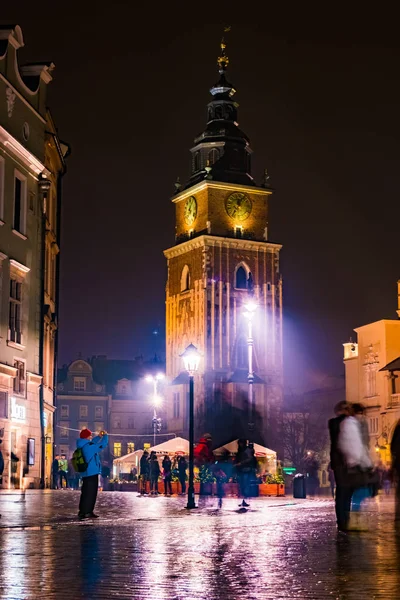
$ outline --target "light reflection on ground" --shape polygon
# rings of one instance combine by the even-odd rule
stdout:
[[[17,494],[0,493],[0,596],[4,599],[120,598],[184,600],[287,599],[313,600],[332,598],[340,600],[373,599],[397,600],[400,596],[400,535],[396,535],[393,524],[393,499],[381,499],[370,507],[370,531],[337,538],[332,501],[327,499],[295,500],[288,498],[259,498],[251,501],[251,510],[241,514],[236,498],[226,498],[222,510],[217,510],[217,499],[200,498],[198,510],[186,511],[184,498],[138,498],[135,493],[105,492],[100,494],[97,508],[102,518],[95,522],[80,522],[76,520],[78,492],[62,490],[51,492],[28,492],[24,503]]]

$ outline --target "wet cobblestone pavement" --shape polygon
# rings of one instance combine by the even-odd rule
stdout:
[[[240,514],[236,498],[225,498],[222,510],[216,510],[217,500],[210,498],[200,499],[198,510],[187,512],[184,498],[140,498],[134,493],[100,492],[97,509],[102,518],[94,522],[79,522],[76,517],[79,492],[63,490],[50,492],[27,492],[25,502],[21,502],[18,493],[0,492],[0,598],[9,600],[32,599],[146,599],[181,600],[292,599],[388,600],[400,598],[400,534],[396,534],[393,524],[393,499],[380,498],[373,505],[369,519],[370,531],[338,537],[335,529],[333,503],[330,499],[296,500],[289,498],[261,498],[253,500],[249,511]]]

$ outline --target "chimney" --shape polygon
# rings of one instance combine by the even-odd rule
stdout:
[[[397,302],[398,306],[397,311],[396,310],[399,320],[400,318],[400,280],[398,280],[397,285]]]

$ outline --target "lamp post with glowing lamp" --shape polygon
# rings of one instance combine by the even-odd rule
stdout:
[[[189,376],[189,477],[188,492],[187,509],[196,508],[195,504],[194,485],[194,373],[198,371],[200,360],[200,354],[197,349],[193,344],[190,344],[181,355],[186,370]]]
[[[150,375],[146,376],[145,380],[149,383],[153,383],[153,396],[152,400],[154,409],[152,422],[153,428],[153,446],[157,445],[156,444],[156,437],[157,431],[161,431],[161,419],[157,417],[157,407],[161,406],[162,401],[162,397],[158,393],[158,383],[164,379],[165,375],[159,372],[156,376]]]
[[[247,341],[248,347],[248,393],[249,415],[249,431],[253,431],[253,385],[254,381],[253,362],[253,347],[254,343],[253,336],[253,321],[257,308],[257,304],[252,300],[250,300],[244,305],[245,309],[244,315],[247,319],[248,323],[248,337]]]

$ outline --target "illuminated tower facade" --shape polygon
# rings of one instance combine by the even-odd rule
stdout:
[[[225,441],[241,435],[272,445],[270,430],[282,403],[282,282],[279,265],[280,245],[268,240],[268,203],[272,192],[266,175],[261,186],[257,185],[251,174],[251,150],[248,138],[238,126],[238,105],[234,99],[235,89],[227,78],[228,57],[223,39],[219,60],[219,80],[211,89],[211,99],[208,105],[206,128],[195,140],[191,150],[192,160],[191,176],[183,189],[179,184],[172,200],[176,211],[176,245],[164,252],[168,265],[168,278],[166,288],[166,369],[170,384],[167,398],[168,430],[186,436],[188,428],[188,380],[184,372],[180,355],[188,344],[194,343],[202,354],[201,366],[195,380],[196,435],[209,430],[216,440]],[[254,348],[254,392],[252,405],[254,429],[248,431],[248,338],[244,306],[250,297],[257,305],[253,326]]]

